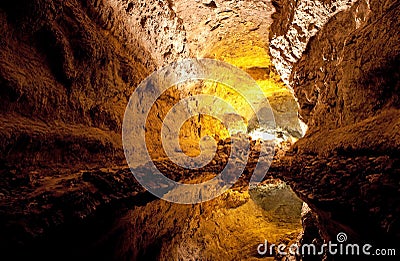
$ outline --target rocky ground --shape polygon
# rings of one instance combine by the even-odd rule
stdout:
[[[322,232],[325,238],[334,240],[337,233],[345,230],[353,242],[364,241],[370,241],[377,245],[389,245],[396,246],[395,238],[399,237],[399,207],[400,199],[399,192],[400,176],[400,161],[396,155],[362,155],[356,156],[351,153],[343,153],[326,157],[317,157],[313,155],[298,157],[287,156],[284,160],[290,162],[286,171],[279,174],[297,193],[302,199],[315,209],[321,222],[327,226]],[[359,218],[362,212],[363,219]],[[365,226],[369,230],[364,230]]]

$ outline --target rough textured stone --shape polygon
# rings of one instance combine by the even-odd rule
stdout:
[[[398,37],[400,8],[398,1],[369,1],[361,0],[354,3],[351,8],[342,11],[333,16],[309,41],[302,56],[292,61],[293,67],[289,79],[300,106],[300,114],[308,125],[309,129],[306,135],[295,144],[290,154],[290,167],[287,175],[283,175],[295,192],[318,214],[322,235],[325,240],[335,239],[336,234],[341,231],[345,231],[353,242],[368,240],[377,245],[393,245],[400,238],[398,217],[400,195],[398,188],[398,159],[400,134],[399,130],[399,66],[400,42]],[[290,30],[286,18],[303,11],[299,5],[290,10],[282,8],[293,4],[293,1],[281,1],[272,34],[283,35]],[[295,41],[289,42],[292,47],[297,49]],[[287,26],[279,28],[279,24]],[[277,58],[285,56],[285,52]]]
[[[90,2],[65,1],[2,1],[0,14],[1,25],[0,71],[1,93],[1,161],[11,165],[27,167],[32,164],[68,164],[82,160],[106,162],[107,158],[122,159],[121,143],[118,136],[121,128],[122,116],[129,96],[135,85],[147,75],[154,64],[150,55],[140,47],[143,43],[131,38],[131,47],[120,41],[120,35],[107,31],[119,25],[107,25],[103,23],[104,16],[109,16],[108,22],[113,23],[114,12]],[[21,153],[25,154],[26,162],[21,162]],[[97,156],[90,159],[90,154]]]
[[[291,0],[286,1],[272,1],[277,11],[274,15],[275,20],[271,27],[270,40],[271,38],[270,50],[274,64],[282,79],[286,84],[290,85],[289,79],[293,66],[301,57],[306,48],[308,42],[325,24],[333,16],[339,12],[350,7],[355,0],[318,1],[306,0],[297,1]]]

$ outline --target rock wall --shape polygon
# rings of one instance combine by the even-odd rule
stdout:
[[[187,40],[191,55],[195,57],[201,57],[206,56],[221,59],[215,47],[222,43],[227,44],[226,40],[231,41],[233,37],[238,45],[242,39],[247,42],[248,34],[257,35],[257,38],[261,38],[265,44],[268,42],[268,31],[271,21],[271,15],[274,10],[269,0],[231,0],[227,1],[221,0],[207,0],[203,1],[189,0],[173,0],[173,8],[182,20],[187,33]]]
[[[324,0],[318,1],[306,0],[296,1],[292,0],[290,1],[272,1],[277,11],[273,16],[275,20],[271,27],[270,40],[271,38],[270,50],[273,62],[282,79],[286,84],[290,85],[289,78],[294,64],[299,60],[306,48],[308,42],[325,24],[329,19],[340,11],[348,9],[355,0],[335,0],[337,1]]]
[[[298,194],[318,214],[320,221],[320,228],[325,239],[334,239],[337,233],[343,231],[350,235],[349,241],[368,240],[377,244],[392,244],[397,241],[400,235],[398,215],[400,199],[398,187],[399,181],[399,166],[398,157],[400,140],[399,117],[399,68],[400,42],[398,36],[400,7],[398,1],[383,0],[377,1],[358,0],[348,9],[339,12],[330,18],[322,28],[311,37],[303,53],[293,56],[291,50],[298,50],[298,46],[304,46],[289,37],[294,28],[293,17],[310,9],[313,5],[294,5],[294,1],[282,1],[275,3],[277,11],[272,29],[271,52],[279,64],[287,64],[285,72],[290,73],[290,77],[285,76],[293,89],[300,106],[300,114],[308,125],[309,129],[305,137],[297,142],[289,155],[289,171],[284,177]],[[276,49],[276,39],[285,39],[287,48]],[[329,1],[330,6],[334,6],[336,1]],[[316,19],[323,23],[324,17]]]
[[[175,61],[180,58],[184,58],[188,56],[188,50],[186,32],[182,19],[178,17],[173,8],[175,1],[167,0],[156,1],[140,0],[93,0],[95,7],[102,11],[100,12],[107,14],[105,10],[109,9],[108,13],[113,15],[116,21],[115,23],[106,16],[103,23],[107,24],[107,29],[112,32],[117,31],[123,41],[130,43],[131,39],[141,41],[141,47],[151,54],[153,59],[158,67],[168,64]],[[134,48],[138,47],[133,43]]]
[[[138,83],[159,66],[186,55],[185,36],[181,23],[172,10],[168,1],[114,1],[104,0],[44,1],[7,1],[0,3],[1,37],[0,60],[0,82],[1,88],[0,116],[1,164],[15,168],[24,168],[34,165],[48,166],[53,165],[82,168],[82,165],[99,164],[103,166],[124,160],[120,134],[123,114],[129,97]],[[157,19],[147,19],[153,13],[157,13]]]
[[[305,119],[310,128],[310,134],[319,131],[316,135],[308,141],[308,145],[301,147],[309,147],[312,152],[327,153],[340,149],[347,150],[371,150],[383,153],[399,150],[398,116],[398,109],[400,104],[398,95],[399,87],[399,59],[400,47],[397,35],[399,24],[397,17],[399,13],[397,1],[390,1],[373,2],[366,1],[357,1],[350,10],[340,13],[331,19],[327,25],[318,33],[310,43],[306,52],[298,63],[294,66],[291,81],[297,97],[301,105],[301,114]],[[330,130],[326,140],[321,142],[321,128]]]

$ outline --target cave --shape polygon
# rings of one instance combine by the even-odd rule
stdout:
[[[0,141],[0,260],[286,260],[378,260],[394,258],[400,254],[400,83],[400,18],[400,2],[394,0],[69,0],[2,0],[0,4]],[[283,251],[281,247],[296,246],[298,251]]]

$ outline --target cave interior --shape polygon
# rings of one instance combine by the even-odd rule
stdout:
[[[72,260],[367,260],[365,256],[335,256],[326,251],[318,255],[298,255],[289,259],[275,250],[267,256],[261,255],[256,246],[267,241],[273,244],[322,244],[338,240],[340,232],[345,234],[347,243],[369,243],[376,249],[399,249],[400,235],[400,69],[400,2],[395,0],[69,0],[2,0],[0,4],[0,221],[0,260],[51,259]],[[217,197],[200,203],[182,204],[162,199],[150,191],[153,184],[145,188],[140,179],[151,165],[174,182],[193,184],[214,180],[232,162],[243,165],[242,175]],[[214,71],[217,79],[240,79],[232,84],[203,78],[173,83],[156,90],[173,72],[162,69],[192,59],[221,62],[223,69]],[[233,145],[239,138],[249,143],[247,156]],[[256,186],[249,186],[252,176],[261,168],[263,176]],[[161,92],[149,107],[148,92]],[[142,85],[150,90],[132,99]],[[133,136],[144,135],[142,147]],[[266,159],[261,158],[264,146],[270,152]],[[134,157],[127,153],[127,142],[135,152]],[[205,164],[195,163],[204,156],[207,160]],[[176,143],[167,140],[175,132]],[[165,73],[156,82],[157,72]]]

